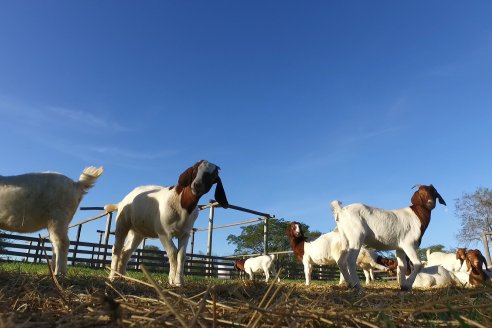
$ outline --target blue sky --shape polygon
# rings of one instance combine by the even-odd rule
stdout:
[[[449,248],[459,246],[454,236],[460,227],[454,208],[455,199],[482,186],[491,187],[492,157],[490,151],[492,112],[492,3],[483,1],[466,6],[461,2],[329,1],[61,1],[0,1],[0,143],[2,148],[1,175],[12,175],[37,171],[57,171],[76,179],[86,165],[103,165],[106,171],[80,205],[99,206],[121,200],[134,187],[147,184],[174,185],[180,173],[198,160],[206,159],[222,167],[221,175],[230,203],[274,214],[279,218],[300,220],[319,232],[329,232],[335,225],[328,203],[337,198],[345,204],[360,202],[387,209],[409,206],[414,183],[434,184],[449,205],[436,207],[421,246],[443,244]],[[226,235],[241,233],[239,228],[214,231],[214,254],[231,255],[234,246],[226,244]],[[255,217],[229,210],[217,210],[215,224],[219,225]],[[97,241],[95,230],[104,228],[104,221],[84,226],[83,240]],[[196,249],[206,251],[206,233],[197,234]],[[77,211],[73,223],[98,213]],[[195,227],[207,227],[207,211],[199,216]],[[202,204],[214,196],[212,192],[202,198]]]

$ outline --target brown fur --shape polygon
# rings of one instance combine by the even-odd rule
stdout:
[[[387,272],[389,276],[393,277],[397,275],[397,271],[398,263],[396,260],[391,259],[380,256],[378,256],[376,262],[384,266],[388,269]],[[411,271],[411,263],[408,257],[406,257],[407,264],[406,269],[406,276],[410,275]]]
[[[200,198],[203,195],[194,195],[191,189],[191,185],[196,177],[198,170],[199,165],[204,161],[200,160],[191,167],[187,169],[179,176],[178,183],[176,187],[176,191],[178,195],[181,195],[180,203],[183,208],[187,210],[188,213],[191,213],[196,207]],[[217,183],[216,192],[216,198],[220,198],[219,202],[223,207],[227,207],[228,205],[227,199],[219,176],[218,175],[218,168],[210,177],[205,183],[208,184],[205,189],[208,192],[214,183]],[[170,190],[173,188],[171,186]]]
[[[244,266],[245,260],[236,260],[234,263],[234,268],[238,271],[244,271]]]
[[[300,223],[294,221],[289,223],[286,230],[286,234],[289,239],[290,244],[295,256],[297,260],[302,262],[302,261],[304,254],[304,243],[307,239],[304,235],[303,231],[302,231]],[[296,237],[295,230],[295,226],[299,224],[300,231],[300,235]]]
[[[461,263],[462,266],[463,264],[463,263],[466,259],[466,248],[457,248],[456,255],[456,259],[459,259]]]
[[[487,280],[487,276],[483,270],[483,266],[486,262],[484,257],[479,250],[475,249],[466,251],[466,262],[468,270],[472,269],[469,273],[469,283],[474,286],[482,286],[485,281]]]
[[[410,207],[418,217],[421,223],[421,234],[418,243],[419,246],[422,238],[430,222],[431,218],[431,212],[435,207],[437,198],[441,204],[446,205],[445,201],[437,191],[432,184],[429,186],[421,185],[417,191],[413,195],[411,199],[412,204]]]

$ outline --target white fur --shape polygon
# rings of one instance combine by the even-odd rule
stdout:
[[[274,263],[275,259],[275,255],[271,254],[269,255],[263,255],[247,259],[244,264],[244,270],[249,276],[252,281],[255,273],[265,273],[265,281],[268,282],[270,275],[270,270],[274,276],[277,274]],[[277,279],[280,281],[280,278]]]
[[[186,250],[191,231],[199,213],[199,208],[195,207],[191,213],[181,206],[181,198],[184,193],[178,194],[175,188],[164,187],[155,185],[138,187],[131,191],[118,205],[110,204],[105,207],[107,211],[119,210],[116,219],[115,241],[112,254],[111,272],[109,276],[111,280],[115,278],[115,272],[125,274],[127,264],[132,254],[144,238],[159,238],[168,256],[170,267],[168,281],[171,286],[180,286],[184,284],[184,270],[186,255]],[[203,160],[198,169],[198,173],[191,185],[193,194],[200,195],[208,191],[202,182],[202,176],[204,172],[213,172],[218,166]],[[173,237],[178,239],[177,248],[173,242]]]
[[[338,229],[340,232],[343,251],[338,262],[340,270],[351,287],[359,288],[359,281],[355,269],[356,260],[360,249],[363,245],[380,250],[395,250],[398,261],[398,277],[401,287],[412,288],[406,284],[405,270],[406,264],[405,253],[414,265],[414,270],[411,275],[411,279],[419,271],[422,265],[416,253],[421,235],[420,229],[421,225],[420,220],[410,207],[393,210],[380,209],[361,204],[352,204],[342,208],[338,200],[331,203]]]
[[[304,267],[305,279],[305,284],[309,285],[311,281],[312,271],[313,265],[329,265],[336,264],[340,257],[341,252],[340,235],[338,231],[333,231],[322,235],[313,241],[309,242],[308,241],[304,242],[304,254],[302,261]],[[363,269],[366,280],[366,284],[369,284],[374,278],[370,271],[372,269],[386,270],[386,268],[376,262],[375,252],[363,248],[357,259],[357,265]],[[344,283],[345,279],[340,272],[340,279],[339,284]],[[297,230],[299,227],[297,224]]]
[[[430,266],[439,265],[443,266],[446,270],[455,272],[464,270],[462,269],[464,268],[466,272],[466,265],[467,264],[463,265],[465,262],[462,263],[459,259],[456,258],[456,253],[432,252],[428,248],[426,252],[427,257],[427,261],[426,266]]]
[[[67,259],[69,247],[68,228],[69,224],[72,219],[83,196],[94,184],[103,171],[103,168],[87,167],[83,172],[77,182],[59,173],[33,173],[16,176],[0,177],[0,229],[24,233],[35,232],[45,228],[48,230],[53,248],[53,255],[52,262],[55,274],[65,274],[67,267]]]
[[[429,266],[421,269],[415,276],[415,280],[411,280],[409,277],[409,283],[411,283],[413,287],[427,288],[432,287],[444,287],[452,285],[461,284],[460,279],[457,278],[454,273],[447,270],[441,265],[434,266]]]

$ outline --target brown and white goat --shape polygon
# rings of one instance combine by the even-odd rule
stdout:
[[[305,236],[300,223],[295,221],[289,223],[286,230],[286,234],[288,238],[295,257],[299,261],[303,263],[305,276],[305,284],[309,285],[311,281],[312,267],[314,264],[319,265],[325,265],[336,264],[340,256],[340,235],[338,231],[333,231],[322,235],[313,241],[309,242]],[[386,269],[381,265],[376,263],[376,257],[374,253],[364,248],[360,253],[357,259],[357,265],[362,268],[366,278],[366,284],[370,284],[371,276],[370,269],[374,268],[382,270]],[[345,282],[341,274],[339,284]]]
[[[478,249],[466,250],[466,265],[468,269],[469,275],[469,283],[473,286],[482,286],[486,281],[490,282],[489,277],[490,273],[488,269],[483,270],[483,266],[487,267],[486,266],[486,260],[482,254]]]
[[[336,200],[331,203],[335,219],[341,238],[342,251],[338,263],[340,270],[351,288],[360,288],[359,280],[356,270],[356,261],[362,245],[379,250],[395,250],[398,261],[398,281],[402,290],[411,288],[413,280],[422,266],[416,251],[420,244],[424,233],[430,222],[432,209],[436,207],[436,198],[442,205],[446,204],[442,197],[432,185],[428,186],[420,185],[418,190],[414,193],[411,199],[412,206],[394,210],[386,210],[372,207],[362,204],[352,204],[342,208],[340,202]],[[408,284],[405,275],[406,267],[405,254],[414,265],[414,270],[410,275]]]
[[[458,248],[455,253],[433,252],[428,248],[426,252],[427,261],[426,266],[440,265],[449,271],[456,272],[462,270],[464,262],[466,258],[466,248]]]
[[[119,210],[116,218],[115,241],[113,248],[110,279],[114,279],[115,271],[123,275],[126,271],[126,266],[131,255],[144,238],[159,238],[169,258],[170,269],[168,281],[171,286],[178,286],[183,285],[184,267],[186,256],[186,250],[191,231],[199,212],[197,205],[200,198],[210,190],[213,184],[216,184],[215,198],[221,206],[227,207],[228,203],[219,174],[219,167],[205,160],[201,160],[191,167],[185,170],[179,177],[177,185],[169,187],[155,186],[143,186],[135,188],[118,204],[109,204],[104,208],[108,211]],[[178,238],[178,248],[172,241],[173,237]],[[124,243],[128,235],[128,241]]]

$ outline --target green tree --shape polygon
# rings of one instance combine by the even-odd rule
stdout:
[[[474,193],[468,194],[464,193],[460,199],[456,199],[455,208],[455,214],[461,221],[461,227],[456,236],[459,242],[468,245],[472,242],[481,242],[481,234],[485,231],[492,232],[492,190],[484,187],[479,187]]]
[[[441,244],[435,244],[437,245],[432,245],[426,248],[420,248],[417,250],[417,254],[420,260],[422,261],[426,261],[427,259],[426,253],[429,248],[431,251],[431,253],[436,252],[447,252],[444,250],[445,246]]]
[[[264,248],[263,241],[264,224],[258,224],[241,227],[242,231],[239,236],[230,234],[227,238],[228,244],[235,244],[235,254],[256,253],[262,253]],[[268,251],[270,252],[290,250],[289,240],[285,234],[285,231],[289,222],[288,222],[283,219],[277,219],[273,218],[268,220]],[[309,226],[305,224],[301,224],[301,225],[306,237],[311,238],[315,238],[321,235],[321,233],[317,231],[309,232]]]

